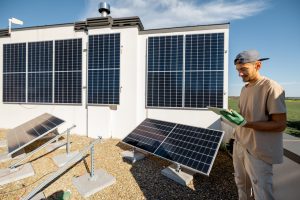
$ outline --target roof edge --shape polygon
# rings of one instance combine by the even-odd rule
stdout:
[[[165,33],[177,32],[190,31],[204,30],[219,29],[229,29],[230,22],[225,22],[227,23],[214,24],[196,25],[188,26],[170,27],[166,28],[148,29],[140,31],[140,33],[141,35],[146,34]]]

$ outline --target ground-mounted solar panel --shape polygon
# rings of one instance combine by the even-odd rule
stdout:
[[[82,39],[78,39],[56,40],[55,43],[55,57],[54,90],[54,103],[73,104],[78,104],[82,102]]]
[[[184,107],[193,108],[206,108],[207,106],[218,107],[222,108],[223,106],[224,75],[224,33],[210,33],[206,34],[198,34],[186,35],[185,40],[185,94]]]
[[[112,33],[114,34],[89,35],[88,60],[88,104],[96,104],[104,105],[115,104],[119,104],[120,82],[120,33]]]
[[[16,43],[12,44],[4,44],[3,47],[3,102],[14,103],[21,103],[26,102],[26,43]]]
[[[143,150],[172,162],[193,170],[206,175],[209,175],[212,166],[224,134],[223,131],[201,128],[151,119],[145,119],[138,127],[122,140],[125,143]]]
[[[19,126],[9,131],[8,130],[7,136],[8,150],[8,154],[12,154],[25,147],[40,138],[44,136],[55,129],[65,121],[55,116],[45,113],[27,122],[26,122]]]
[[[29,42],[28,45],[28,98],[27,103],[52,103],[53,99],[53,93],[52,95],[53,87],[53,41],[41,41],[37,42]]]

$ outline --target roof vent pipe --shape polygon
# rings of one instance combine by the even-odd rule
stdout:
[[[100,12],[102,18],[103,17],[108,17],[106,16],[110,14],[110,5],[108,3],[104,2],[100,2],[98,11]]]

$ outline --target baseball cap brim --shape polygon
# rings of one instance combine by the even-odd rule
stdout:
[[[270,59],[271,58],[262,58],[257,61],[262,61]]]

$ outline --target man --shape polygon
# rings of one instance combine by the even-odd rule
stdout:
[[[274,199],[273,195],[272,174],[272,165],[281,163],[283,159],[283,148],[282,133],[285,129],[286,125],[286,116],[285,95],[284,91],[280,85],[271,79],[261,76],[259,72],[262,65],[262,61],[270,58],[260,58],[259,53],[255,50],[248,50],[238,54],[234,62],[239,75],[246,84],[241,91],[239,103],[240,115],[234,111],[232,111],[224,115],[225,118],[238,125],[234,135],[235,140],[233,152],[233,161],[235,173],[235,179],[238,189],[239,199],[250,199],[252,187],[255,200],[268,199]]]

